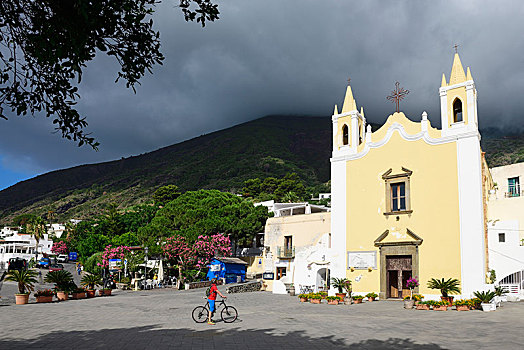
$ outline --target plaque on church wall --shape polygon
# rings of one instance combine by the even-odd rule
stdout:
[[[350,251],[346,254],[348,254],[348,269],[352,268],[359,269],[366,269],[370,268],[376,269],[377,267],[376,251]]]

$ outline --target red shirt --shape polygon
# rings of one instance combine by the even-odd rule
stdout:
[[[217,288],[215,284],[213,284],[210,289],[210,293],[208,299],[211,300],[216,300],[217,292],[218,289]]]

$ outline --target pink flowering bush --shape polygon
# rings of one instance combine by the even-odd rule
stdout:
[[[68,248],[65,242],[61,241],[57,242],[54,242],[51,249],[51,252],[58,255],[63,254],[68,254]]]
[[[185,237],[178,235],[168,238],[162,249],[165,256],[169,259],[174,261],[178,264],[180,272],[183,269],[198,269],[198,271],[206,267],[214,256],[231,256],[231,243],[229,237],[222,234],[215,234],[210,236],[200,235],[194,243],[190,243]]]
[[[129,247],[125,246],[120,246],[114,247],[110,245],[109,245],[107,246],[106,246],[104,251],[102,254],[102,263],[97,263],[97,265],[104,268],[109,267],[109,260],[112,259],[119,259],[123,262],[125,258],[129,255],[131,251]]]

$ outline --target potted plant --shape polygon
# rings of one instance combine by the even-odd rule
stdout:
[[[307,302],[308,300],[308,294],[299,294],[298,297],[299,298],[301,302]]]
[[[339,301],[340,300],[338,296],[328,296],[326,299],[328,304],[333,305],[338,305]]]
[[[362,303],[364,296],[358,295],[356,295],[352,297],[355,303],[355,304],[359,304]]]
[[[453,279],[451,278],[447,280],[443,278],[439,280],[434,278],[430,279],[427,285],[430,289],[439,289],[442,295],[441,298],[442,301],[446,301],[448,305],[452,305],[453,301],[453,297],[448,294],[460,294],[461,292],[460,285],[460,281],[457,279]]]
[[[334,277],[330,280],[332,280],[332,283],[333,287],[337,288],[338,292],[339,293],[335,293],[337,297],[345,298],[346,294],[344,291],[346,288],[347,284],[351,285],[351,281],[346,278],[336,278]]]
[[[322,299],[322,296],[318,293],[314,293],[309,297],[310,303],[315,304],[320,304]]]
[[[75,299],[82,299],[86,298],[86,291],[85,289],[81,287],[76,287],[72,292],[72,298]]]
[[[87,298],[91,298],[95,297],[95,287],[101,284],[101,279],[99,275],[95,274],[85,274],[82,278],[81,280],[81,284],[87,288],[86,292]]]
[[[495,303],[496,303],[498,307],[500,307],[502,302],[507,302],[507,296],[505,295],[505,291],[503,287],[499,286],[496,286],[494,291],[495,295]]]
[[[491,291],[482,291],[480,292],[478,291],[473,293],[475,297],[479,299],[481,303],[482,310],[485,312],[494,311],[496,310],[496,305],[492,303],[492,302],[495,297],[495,292]]]
[[[112,289],[110,288],[103,288],[99,290],[99,295],[102,296],[111,296],[112,294]]]
[[[49,289],[45,289],[43,290],[39,290],[34,293],[35,298],[37,303],[47,303],[52,302],[53,297],[55,293],[54,292],[53,290]]]
[[[404,308],[407,309],[412,309],[414,305],[415,301],[415,300],[410,297],[412,296],[406,296],[403,298],[404,302]]]
[[[416,309],[419,310],[428,310],[430,309],[431,301],[420,301],[418,305],[416,305]]]
[[[413,294],[413,298],[415,306],[419,304],[422,300],[425,297],[421,294]]]
[[[18,305],[27,304],[29,297],[29,292],[33,291],[35,282],[37,284],[36,273],[34,270],[28,270],[22,269],[20,270],[13,270],[9,272],[6,276],[5,280],[15,282],[18,284],[18,289],[19,293],[15,294],[16,304]]]
[[[59,270],[57,271],[52,271],[48,272],[44,280],[47,283],[51,283],[55,284],[55,288],[58,301],[68,300],[68,294],[73,291],[77,287],[74,285],[73,278],[72,274],[68,271],[64,270]]]
[[[415,278],[411,278],[407,280],[406,285],[410,290],[410,299],[413,299],[413,289],[419,286],[419,283],[417,279]]]
[[[318,294],[320,295],[322,299],[326,299],[328,295],[328,293],[324,291],[320,291]]]
[[[472,304],[471,300],[467,299],[459,299],[454,302],[455,307],[456,305],[456,310],[459,311],[469,311]]]
[[[371,293],[366,294],[366,296],[370,302],[375,301],[375,300],[378,296],[379,295],[373,292],[369,292]]]
[[[447,300],[444,300],[440,301],[436,301],[432,303],[434,312],[435,311],[446,311],[448,306],[448,302]]]
[[[480,299],[476,298],[472,298],[471,301],[471,308],[474,309],[481,309],[481,303]]]

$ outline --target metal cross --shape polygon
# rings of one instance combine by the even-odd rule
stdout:
[[[458,53],[458,46],[460,45],[456,44],[452,47],[454,47],[456,53]]]
[[[395,84],[395,90],[393,90],[391,95],[386,98],[396,104],[396,112],[399,112],[399,103],[408,93],[409,95],[409,90],[407,90],[403,88],[399,88],[400,83],[397,81]]]

